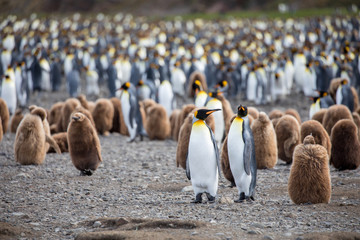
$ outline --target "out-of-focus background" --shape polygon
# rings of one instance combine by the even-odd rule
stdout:
[[[287,14],[312,15],[317,14],[321,15],[331,13],[337,11],[356,11],[359,4],[358,0],[284,0],[154,0],[150,1],[146,0],[53,0],[0,0],[0,14],[5,14],[28,15],[35,12],[37,13],[52,14],[56,13],[61,14],[65,14],[73,12],[95,12],[114,13],[120,11],[137,15],[151,16],[158,15],[158,17],[171,15],[200,13],[205,15],[208,14],[220,14],[229,13],[247,16],[254,14],[273,15],[278,13]]]

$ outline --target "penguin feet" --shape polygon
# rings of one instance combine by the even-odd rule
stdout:
[[[200,193],[196,195],[196,199],[190,203],[196,203],[194,204],[201,203],[202,203],[202,193]]]
[[[131,139],[130,137],[127,141],[129,143],[131,143],[135,141],[135,138]]]
[[[80,171],[80,175],[83,176],[91,176],[93,174],[93,170],[89,169],[85,169],[85,170]]]
[[[206,193],[208,200],[209,203],[214,203],[215,201],[215,196],[213,196],[208,193]]]
[[[239,198],[240,199],[233,201],[236,203],[240,203],[244,202],[245,198],[246,200],[245,193],[243,192],[241,192]]]

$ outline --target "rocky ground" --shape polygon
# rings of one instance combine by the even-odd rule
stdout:
[[[193,239],[360,239],[360,169],[353,171],[338,171],[331,167],[332,195],[331,204],[303,205],[296,205],[291,202],[287,190],[287,183],[291,167],[280,160],[274,169],[258,171],[256,194],[256,202],[233,203],[237,197],[237,189],[228,187],[229,183],[222,177],[220,177],[218,195],[215,203],[191,204],[195,194],[185,188],[192,184],[187,179],[184,170],[175,166],[175,155],[177,143],[171,140],[161,141],[138,141],[134,143],[127,143],[127,138],[116,133],[106,137],[100,136],[103,162],[93,176],[81,176],[72,163],[68,153],[47,155],[44,164],[39,166],[22,166],[15,162],[13,148],[15,134],[6,133],[0,145],[0,239]],[[283,110],[292,107],[299,111],[303,120],[307,120],[309,101],[296,94],[289,98],[270,105],[257,107],[267,112],[275,108]],[[54,101],[63,100],[64,95],[59,94],[43,95],[33,102],[48,108]],[[235,107],[240,100],[231,101]]]

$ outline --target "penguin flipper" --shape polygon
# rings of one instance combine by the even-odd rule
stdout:
[[[186,160],[186,175],[189,181],[190,179],[191,181],[190,169],[189,164],[189,160],[187,155]]]
[[[218,170],[219,177],[221,176],[221,172],[220,168],[221,169],[219,149],[218,148],[214,135],[211,129],[206,123],[205,121],[205,123],[209,130],[211,135],[211,139],[214,147],[216,159]]]
[[[244,151],[244,169],[247,175],[250,175],[251,171],[251,160],[253,152],[253,147],[251,139],[251,136],[248,131],[245,130],[244,133],[244,137],[243,137],[245,142]]]
[[[135,117],[137,109],[136,108],[136,103],[137,105],[136,100],[132,93],[129,99],[130,105],[129,119],[130,127],[133,128],[133,121]]]

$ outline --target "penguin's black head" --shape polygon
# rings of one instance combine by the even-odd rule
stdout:
[[[241,106],[238,107],[238,111],[237,115],[240,117],[244,117],[248,115],[248,110],[246,106],[239,105]]]
[[[326,97],[328,95],[327,91],[318,91],[320,97]]]
[[[143,85],[144,85],[144,81],[142,80],[140,80],[137,85],[139,87]]]
[[[130,87],[130,82],[125,82],[120,88],[119,90],[128,90]]]
[[[219,82],[215,87],[226,87],[228,84],[229,83],[225,80],[223,80]]]
[[[318,97],[311,97],[310,99],[314,102],[312,103],[316,103],[316,101],[320,98]]]
[[[201,89],[201,82],[199,80],[195,80],[193,84],[192,85],[193,90],[196,91],[196,90],[200,91]]]
[[[220,109],[200,109],[196,111],[195,110],[194,116],[199,119],[204,120],[212,113],[216,111],[222,110]]]

